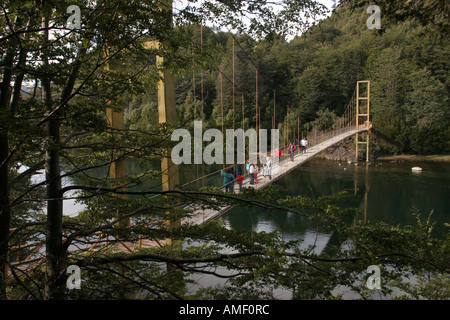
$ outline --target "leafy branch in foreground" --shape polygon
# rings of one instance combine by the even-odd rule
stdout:
[[[358,298],[370,298],[373,292],[367,289],[365,283],[367,266],[380,265],[382,280],[381,295],[390,296],[394,287],[399,288],[408,295],[399,296],[404,298],[443,297],[437,293],[433,295],[429,289],[440,283],[445,294],[448,283],[449,236],[435,237],[430,230],[430,221],[418,220],[418,226],[390,226],[383,224],[349,224],[349,217],[353,219],[358,211],[350,208],[342,209],[336,204],[348,194],[344,192],[314,199],[301,196],[279,199],[279,206],[218,192],[209,191],[209,198],[214,194],[215,204],[226,204],[232,197],[235,203],[258,205],[274,214],[283,210],[301,213],[325,226],[339,238],[339,245],[317,253],[314,247],[304,247],[301,240],[287,242],[279,232],[240,231],[229,229],[219,220],[199,226],[187,224],[168,230],[155,214],[159,209],[162,218],[169,202],[174,203],[174,192],[156,201],[137,200],[138,205],[128,205],[128,212],[135,223],[126,230],[117,226],[117,219],[107,223],[98,220],[90,231],[77,235],[90,236],[100,230],[120,235],[125,239],[137,241],[141,239],[163,241],[168,238],[172,239],[172,246],[142,248],[133,252],[117,251],[117,247],[111,246],[88,252],[84,251],[74,252],[69,256],[69,263],[81,266],[83,283],[81,290],[67,292],[69,298],[80,299],[104,298],[119,299],[134,297],[145,299],[183,299],[196,298],[209,299],[228,298],[232,299],[267,298],[275,299],[274,290],[278,289],[285,292],[286,296],[298,299],[323,299],[340,297],[342,288],[349,290]],[[189,289],[203,275],[208,275],[222,284],[195,291]],[[176,200],[193,203],[203,202],[201,196],[192,197],[195,192],[178,191]],[[39,287],[24,276],[21,283],[31,292],[39,292]],[[111,208],[128,202],[122,199],[111,202]],[[72,236],[71,245],[83,246],[79,239]],[[77,222],[72,220],[69,228],[74,228],[84,220],[84,216]],[[178,211],[184,217],[190,217],[190,210]],[[414,275],[420,280],[414,283],[408,281]],[[122,205],[121,210],[127,211],[127,205]],[[264,190],[257,195],[264,197]]]

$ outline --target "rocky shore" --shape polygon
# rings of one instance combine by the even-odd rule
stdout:
[[[325,150],[317,156],[317,157],[329,160],[344,161],[346,162],[351,161],[351,162],[355,161],[355,151],[353,148],[352,143],[347,143],[343,141],[330,147]]]

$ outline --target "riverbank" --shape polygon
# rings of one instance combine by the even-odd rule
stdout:
[[[424,162],[450,162],[450,155],[392,155],[394,156],[389,156],[377,157],[376,161],[377,160],[384,161],[404,161],[419,162],[417,161]]]
[[[356,156],[354,147],[352,143],[348,143],[343,141],[328,148],[318,155],[318,157],[324,159],[328,160],[343,161],[355,161]],[[376,161],[383,161],[400,162],[404,161],[415,162],[450,162],[450,155],[406,155],[395,155],[376,157]],[[360,152],[360,157],[364,156],[364,152]]]

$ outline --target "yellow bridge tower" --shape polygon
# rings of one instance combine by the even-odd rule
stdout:
[[[358,81],[356,89],[356,126],[359,130],[359,128],[367,127],[367,131],[363,133],[356,133],[356,161],[358,161],[359,145],[361,144],[366,145],[366,162],[370,161],[369,160],[369,140],[371,124],[370,117],[370,81]],[[365,139],[362,137],[365,136]]]

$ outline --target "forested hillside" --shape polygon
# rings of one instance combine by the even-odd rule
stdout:
[[[276,126],[282,130],[289,105],[291,125],[296,128],[298,116],[304,131],[307,125],[327,129],[335,116],[340,116],[349,102],[358,80],[370,80],[373,123],[372,155],[405,153],[424,154],[450,153],[450,112],[449,101],[450,83],[449,76],[450,46],[448,38],[411,20],[395,23],[383,22],[381,30],[369,30],[366,23],[369,16],[363,8],[351,11],[343,7],[304,34],[289,41],[274,37],[259,42],[246,35],[234,35],[223,32],[216,32],[206,27],[202,27],[203,53],[209,57],[210,64],[192,69],[191,65],[183,71],[177,70],[177,101],[180,122],[187,121],[184,125],[192,125],[195,111],[197,120],[203,119],[207,127],[220,127],[222,122],[222,107],[224,111],[224,127],[242,127],[243,108],[246,128],[255,126],[256,91],[261,110],[261,127],[271,129],[275,103]],[[156,95],[152,92],[146,97],[128,98],[131,113],[127,120],[128,125],[135,127],[151,125],[157,121]],[[183,36],[192,38],[192,46],[200,46],[201,36],[200,26],[192,26],[179,31]],[[233,99],[233,45],[234,49],[234,79],[235,87]],[[258,80],[258,92],[256,89],[256,76]]]

